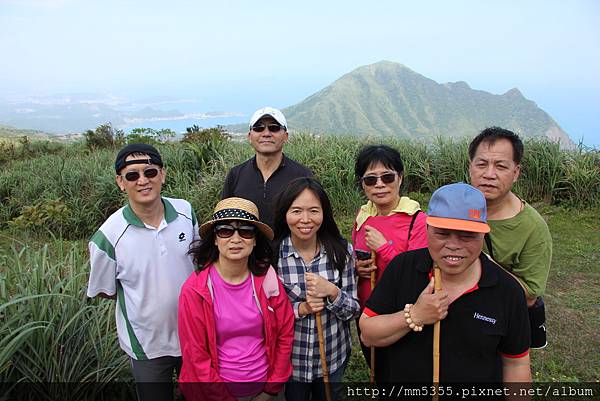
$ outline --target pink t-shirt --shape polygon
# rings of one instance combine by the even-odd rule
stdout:
[[[255,395],[261,392],[267,377],[268,364],[264,336],[263,317],[254,298],[250,273],[246,280],[239,284],[230,284],[223,280],[214,266],[209,271],[213,292],[213,300],[220,376],[226,382],[231,382],[228,388],[233,397],[243,397]],[[252,382],[247,384],[239,384],[243,382]]]

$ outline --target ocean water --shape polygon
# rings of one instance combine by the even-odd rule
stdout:
[[[202,128],[208,128],[215,127],[218,125],[224,126],[233,124],[246,123],[249,117],[245,116],[233,116],[229,117],[220,117],[197,119],[185,119],[163,120],[149,120],[132,123],[124,126],[118,127],[128,133],[135,128],[151,128],[156,130],[165,129],[170,129],[179,134],[186,133],[186,128],[195,125],[197,125]]]

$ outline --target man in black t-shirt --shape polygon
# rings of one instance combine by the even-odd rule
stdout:
[[[255,156],[243,163],[233,167],[228,173],[223,188],[221,198],[238,197],[250,200],[257,205],[262,220],[273,228],[274,210],[272,203],[274,198],[291,180],[301,177],[308,177],[314,175],[309,169],[284,155],[283,148],[288,139],[288,131],[287,122],[283,114],[280,110],[270,107],[263,107],[255,112],[250,120],[249,127],[248,139],[256,154]]]
[[[432,382],[433,359],[432,354],[433,324],[441,320],[440,359],[440,383],[486,383],[531,382],[529,351],[529,323],[524,293],[516,280],[482,253],[484,233],[490,231],[486,221],[486,200],[481,192],[467,184],[459,183],[441,187],[432,196],[427,217],[428,248],[402,253],[392,260],[368,301],[360,319],[361,337],[365,345],[377,347],[376,379],[378,383],[391,382]],[[441,290],[434,292],[433,265],[438,265],[441,271]]]

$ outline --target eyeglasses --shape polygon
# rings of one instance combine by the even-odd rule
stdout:
[[[389,184],[395,181],[397,175],[396,171],[392,173],[386,173],[379,176],[374,175],[364,176],[361,179],[363,183],[367,186],[373,186],[377,184],[378,179],[381,179],[382,183],[387,184]]]
[[[123,177],[128,181],[133,182],[137,181],[140,177],[141,175],[139,171],[135,170],[136,171],[130,171],[124,174],[125,175],[121,174],[121,177]],[[159,169],[155,167],[151,167],[143,170],[143,175],[147,178],[153,178],[157,176],[159,172]]]
[[[256,235],[256,227],[253,225],[242,225],[238,227],[235,227],[231,225],[219,225],[214,228],[215,235],[221,238],[230,238],[237,231],[240,237],[246,239],[253,239]]]
[[[267,124],[269,125],[261,124],[257,124],[252,127],[252,129],[256,132],[263,132],[267,127],[269,131],[273,133],[278,132],[282,129],[282,125],[276,124]]]

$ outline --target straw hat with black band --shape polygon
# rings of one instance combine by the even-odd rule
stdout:
[[[200,226],[200,236],[204,238],[209,231],[219,222],[223,222],[235,220],[248,222],[252,224],[266,237],[271,241],[274,235],[273,231],[267,224],[263,223],[259,220],[259,214],[257,206],[251,201],[243,198],[236,197],[232,197],[221,200],[215,207],[212,218]]]

